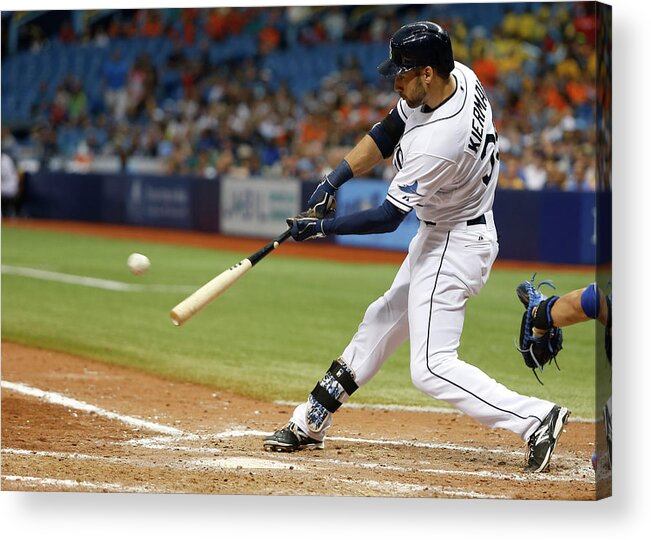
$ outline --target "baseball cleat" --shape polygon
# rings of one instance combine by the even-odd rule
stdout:
[[[324,449],[324,442],[309,437],[292,422],[290,422],[283,428],[276,431],[263,441],[263,446],[266,451],[285,452],[292,452],[305,449]]]
[[[548,467],[557,442],[571,412],[566,408],[555,405],[543,421],[540,426],[529,439],[528,445],[526,470],[532,472],[541,472]]]

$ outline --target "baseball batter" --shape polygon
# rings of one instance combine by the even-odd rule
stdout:
[[[399,345],[409,338],[411,378],[416,387],[434,398],[445,401],[489,427],[507,428],[528,442],[527,469],[538,472],[547,468],[556,443],[570,411],[547,401],[515,393],[457,356],[468,297],[478,294],[486,282],[499,249],[492,210],[499,168],[498,136],[493,125],[491,105],[480,81],[471,69],[454,60],[449,34],[440,26],[430,22],[416,22],[400,28],[390,39],[390,58],[377,67],[382,76],[394,78],[394,88],[401,98],[384,120],[374,126],[334,171],[327,175],[307,203],[316,217],[299,216],[288,220],[293,238],[298,241],[334,234],[360,234],[392,232],[409,212],[415,211],[421,225],[389,290],[369,306],[352,340],[310,394],[306,402],[296,408],[289,423],[264,440],[264,448],[271,451],[293,451],[306,448],[321,448],[334,413],[358,387],[368,383]],[[386,199],[379,207],[344,216],[331,217],[337,189],[346,181],[367,171],[392,153],[396,174],[389,187]]]

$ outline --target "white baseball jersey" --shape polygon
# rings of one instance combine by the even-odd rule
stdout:
[[[405,213],[415,208],[418,219],[423,221],[456,223],[463,222],[484,214],[492,208],[498,173],[498,148],[497,137],[493,124],[492,110],[485,91],[473,71],[457,61],[452,75],[456,80],[456,88],[453,94],[433,110],[425,106],[411,110],[401,98],[396,108],[405,122],[404,133],[394,152],[393,164],[397,172],[388,190],[388,199]]]
[[[458,62],[452,74],[457,83],[455,92],[434,110],[423,107],[410,110],[402,99],[398,104],[398,112],[405,121],[405,130],[395,150],[394,161],[397,173],[388,190],[387,199],[406,213],[414,209],[422,224],[410,244],[407,256],[388,291],[369,306],[357,331],[341,356],[354,373],[356,382],[360,387],[371,379],[400,344],[409,339],[411,379],[415,386],[432,397],[444,401],[486,425],[509,429],[526,441],[551,410],[554,403],[513,392],[458,356],[467,299],[479,293],[487,281],[498,250],[497,233],[491,211],[499,168],[497,138],[487,97],[474,72]],[[292,421],[311,437],[320,440],[332,421],[331,413],[319,433],[310,431],[306,418],[310,406],[309,401],[295,408]]]

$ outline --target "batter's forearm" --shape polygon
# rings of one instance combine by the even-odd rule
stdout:
[[[375,141],[367,133],[359,142],[346,156],[345,159],[348,163],[355,177],[362,175],[371,170],[384,159]]]
[[[358,177],[368,172],[390,155],[404,130],[404,124],[393,110],[383,122],[377,123],[357,144],[345,157],[335,170],[326,175],[327,182],[336,190],[353,177]]]
[[[327,235],[332,234],[342,235],[357,234],[374,234],[391,232],[396,230],[406,215],[386,199],[383,204],[378,207],[357,212],[347,215],[323,220],[320,225],[322,232]]]

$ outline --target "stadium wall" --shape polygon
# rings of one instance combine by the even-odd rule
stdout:
[[[26,215],[33,218],[57,219],[113,223],[215,232],[226,234],[267,238],[277,234],[284,226],[285,217],[301,211],[317,183],[293,180],[233,179],[212,180],[189,176],[119,175],[50,173],[32,174],[27,182],[23,207]],[[494,204],[495,219],[500,234],[500,259],[588,265],[611,262],[611,229],[609,225],[611,204],[610,193],[575,193],[544,191],[524,191],[498,190]],[[338,210],[344,214],[379,205],[386,195],[387,184],[376,179],[347,183],[338,193]],[[343,236],[334,238],[335,242],[343,245],[405,251],[419,223],[412,212],[395,233],[384,235]]]

